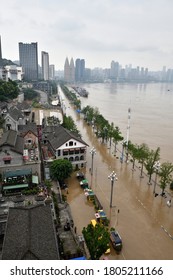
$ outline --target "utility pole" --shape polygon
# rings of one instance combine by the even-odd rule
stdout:
[[[130,126],[131,113],[131,109],[129,107],[128,109],[128,119],[127,128],[126,143],[126,162],[128,162],[128,146],[129,140]]]

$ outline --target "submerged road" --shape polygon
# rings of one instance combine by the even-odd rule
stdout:
[[[58,91],[63,102],[63,108],[68,116],[72,117],[81,133],[83,139],[89,146],[87,150],[87,167],[83,170],[93,189],[100,201],[107,216],[110,221],[110,227],[115,227],[119,232],[123,241],[123,248],[121,253],[117,255],[111,246],[111,254],[107,257],[110,259],[129,260],[173,260],[173,206],[168,208],[167,203],[171,195],[167,193],[165,198],[158,195],[156,198],[153,194],[153,190],[154,184],[148,185],[148,177],[144,174],[144,178],[140,178],[140,170],[137,166],[133,172],[131,163],[120,162],[120,150],[115,157],[113,149],[110,149],[107,144],[103,144],[95,136],[91,127],[84,122],[83,117],[75,111],[73,107],[63,94],[62,91]],[[80,186],[75,174],[68,180],[69,190],[69,194],[67,194],[67,200],[71,208],[75,226],[77,227],[77,234],[81,235],[83,227],[86,227],[90,222],[90,220],[95,218],[94,214],[95,210],[93,204],[87,201],[83,190]],[[111,183],[108,177],[113,170],[116,172],[118,180],[114,182],[112,204],[113,206],[110,210],[111,187]],[[91,179],[90,169],[92,164],[90,151],[93,146],[96,150],[96,154],[93,159],[93,176]],[[159,195],[162,191],[156,185],[156,191]],[[36,118],[39,118],[39,111],[37,111]]]
[[[65,105],[67,116],[71,116],[75,122],[82,135],[82,139],[87,142],[89,146],[87,152],[87,167],[84,171],[90,183],[91,181],[91,175],[89,171],[91,167],[91,156],[90,151],[93,146],[97,150],[93,160],[93,168],[92,187],[99,199],[110,221],[110,226],[116,227],[120,234],[123,240],[123,249],[120,255],[116,255],[112,247],[109,259],[145,260],[169,260],[173,259],[173,206],[168,208],[167,202],[170,197],[168,193],[165,198],[158,195],[156,198],[153,194],[153,185],[147,185],[148,177],[140,178],[140,169],[136,168],[133,172],[131,163],[121,163],[119,159],[121,152],[117,152],[116,158],[112,149],[109,149],[108,145],[101,143],[95,136],[91,127],[85,123],[82,116],[75,111],[73,107],[60,90],[61,97]],[[93,205],[87,201],[81,188],[74,175],[68,181],[69,186],[68,203],[70,204],[76,227],[77,225],[78,234],[81,234],[83,227],[87,225],[94,216],[95,211]],[[113,170],[117,173],[118,180],[114,182],[113,195],[113,207],[110,211],[111,181],[107,178]],[[157,185],[156,190],[160,195],[161,191]]]

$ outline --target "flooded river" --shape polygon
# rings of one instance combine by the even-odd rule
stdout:
[[[130,135],[129,139],[134,143],[138,144],[145,143],[152,149],[161,148],[161,161],[168,161],[173,162],[173,114],[172,110],[173,106],[173,84],[152,83],[148,84],[87,84],[83,85],[89,92],[88,98],[81,98],[83,108],[87,105],[98,108],[100,112],[110,123],[112,122],[119,127],[125,139],[126,137],[127,124],[128,116],[128,108],[131,108],[130,125]]]
[[[112,247],[109,259],[125,259],[130,260],[135,259],[139,260],[162,259],[166,260],[173,259],[173,207],[168,207],[166,203],[171,196],[169,188],[165,198],[158,195],[156,198],[153,194],[154,181],[150,187],[147,183],[149,177],[140,178],[140,170],[137,166],[133,172],[131,163],[121,163],[119,159],[120,151],[114,157],[114,152],[107,145],[103,144],[95,137],[91,127],[84,122],[82,116],[76,112],[72,106],[64,96],[60,92],[66,106],[66,114],[72,116],[82,134],[82,137],[89,145],[87,153],[87,167],[84,171],[94,191],[98,197],[110,221],[110,225],[117,228],[123,240],[123,249],[120,255],[116,255]],[[81,99],[83,105],[97,106],[104,117],[116,123],[122,132],[126,133],[128,107],[130,106],[132,110],[130,134],[131,140],[138,143],[144,142],[153,148],[160,146],[162,151],[162,159],[171,161],[172,157],[172,141],[173,137],[172,126],[172,108],[173,98],[172,87],[167,93],[167,85],[163,86],[163,91],[155,92],[156,88],[155,85],[142,85],[141,88],[131,84],[130,88],[131,94],[127,94],[124,90],[125,85],[102,85],[105,91],[100,90],[100,84],[86,86],[90,96],[86,99]],[[68,202],[71,207],[78,234],[81,234],[83,227],[87,225],[94,216],[95,211],[92,203],[87,202],[86,198],[74,174],[69,181],[69,187]],[[113,207],[110,211],[111,183],[108,177],[113,170],[116,172],[118,180],[114,182],[113,193]],[[153,105],[153,117],[148,113],[150,104],[149,99],[153,102],[158,98],[163,106],[163,110],[156,110],[156,105]],[[90,151],[93,146],[97,150],[93,160],[93,175],[92,179],[89,170],[91,167],[91,156]],[[155,93],[149,98],[148,89],[146,92],[146,87],[151,87]],[[160,195],[161,189],[157,185],[156,192]],[[148,111],[144,111],[144,105],[148,106]],[[153,124],[155,118],[158,118],[157,122]],[[119,94],[117,87],[121,87]],[[168,97],[165,106],[165,100],[166,96]],[[135,111],[138,110],[138,117]],[[163,116],[167,111],[167,116]],[[151,136],[156,137],[154,140]]]

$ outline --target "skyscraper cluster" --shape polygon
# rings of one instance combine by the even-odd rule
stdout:
[[[74,66],[74,61],[72,57],[69,63],[69,61],[68,56],[65,61],[64,68],[64,79],[65,81],[70,83],[77,82],[84,82],[85,80],[85,61],[86,60],[77,58]]]

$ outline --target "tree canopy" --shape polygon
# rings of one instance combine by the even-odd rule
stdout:
[[[6,101],[11,100],[17,98],[18,94],[19,94],[19,90],[18,86],[16,82],[9,79],[9,81],[8,82],[1,80],[0,81],[0,101]]]
[[[50,171],[52,179],[60,181],[62,181],[70,176],[73,170],[72,163],[69,161],[65,159],[57,159],[59,160],[54,160],[50,167]]]
[[[99,260],[102,255],[103,254],[104,254],[109,247],[109,232],[107,228],[101,224],[96,224],[95,228],[92,224],[89,224],[86,228],[84,227],[82,231],[83,234],[85,239],[86,244],[90,253],[90,256],[92,260]]]

